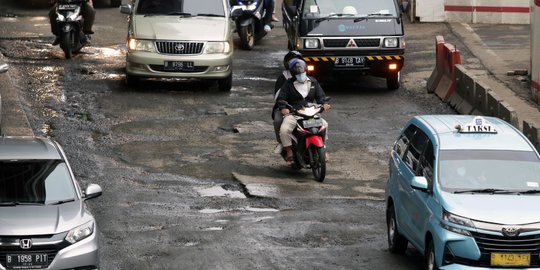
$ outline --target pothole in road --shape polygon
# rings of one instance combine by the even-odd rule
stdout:
[[[227,212],[238,211],[258,212],[276,212],[280,211],[278,209],[270,208],[265,208],[247,207],[243,207],[245,208],[227,209],[205,209],[199,210],[199,213],[208,214],[214,214]]]
[[[203,187],[195,188],[199,195],[203,197],[219,197],[238,198],[246,198],[245,194],[240,191],[236,190],[228,190],[222,186],[214,186],[212,187]]]

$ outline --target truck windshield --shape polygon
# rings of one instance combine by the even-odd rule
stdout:
[[[393,0],[379,0],[375,1],[355,0],[307,0],[304,2],[303,13],[306,17],[317,18],[321,18],[330,16],[333,17],[363,17],[368,16],[371,14],[378,14],[381,16],[397,16],[396,8]]]

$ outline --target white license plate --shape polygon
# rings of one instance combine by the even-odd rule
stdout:
[[[335,61],[335,66],[348,67],[359,67],[364,66],[365,60],[365,58],[363,57],[337,57]]]
[[[48,255],[44,253],[30,253],[26,254],[7,254],[5,260],[6,258],[6,264],[7,268],[12,269],[37,269],[46,268],[48,265]]]
[[[74,10],[79,6],[75,5],[71,5],[67,4],[69,5],[60,5],[58,6],[58,10]]]

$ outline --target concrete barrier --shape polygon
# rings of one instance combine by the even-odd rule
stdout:
[[[473,99],[471,103],[474,109],[472,113],[474,115],[486,115],[488,110],[487,109],[487,91],[491,90],[484,82],[480,81],[475,81],[474,94],[474,95]]]
[[[461,64],[461,59],[459,50],[452,44],[444,43],[444,40],[442,36],[436,36],[436,63],[435,68],[428,81],[427,89],[428,93],[435,93],[444,102],[448,102],[449,98],[454,94],[456,88],[455,85],[455,80],[454,73],[456,64]]]
[[[519,129],[519,125],[518,120],[517,113],[514,108],[504,101],[501,101],[499,105],[498,115],[495,115],[499,118],[502,119]]]
[[[523,133],[535,147],[539,152],[540,150],[540,126],[531,121],[524,120],[523,123]]]
[[[435,43],[435,51],[436,63],[435,68],[432,73],[428,80],[427,85],[428,93],[433,93],[437,87],[441,79],[443,72],[444,47],[445,41],[443,37],[444,36],[436,36]]]
[[[499,110],[499,106],[502,101],[502,100],[494,91],[490,90],[489,89],[486,93],[487,106],[486,108],[487,110],[485,115],[497,117]]]
[[[474,90],[475,84],[474,78],[462,65],[458,64],[459,65],[455,65],[455,69],[456,89],[455,93],[452,95],[451,100],[457,104],[452,106],[461,114],[468,115],[472,114],[474,108],[471,102],[475,89]],[[461,100],[461,102],[458,101]]]

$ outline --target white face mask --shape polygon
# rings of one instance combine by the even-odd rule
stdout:
[[[295,75],[296,79],[300,82],[305,82],[307,80],[307,76],[306,72],[305,72]]]

